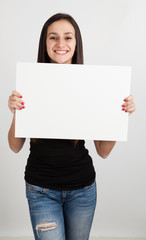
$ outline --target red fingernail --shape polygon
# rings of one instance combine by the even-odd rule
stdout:
[[[127,110],[124,111],[127,112]]]
[[[23,110],[25,107],[26,106],[22,106]]]
[[[22,96],[19,97],[22,98]]]
[[[19,109],[22,110],[22,108]]]
[[[124,103],[122,106],[123,107],[125,107]]]
[[[126,101],[126,99],[123,100]]]
[[[126,110],[124,109],[126,108],[122,108],[122,111]]]
[[[24,105],[24,102],[20,103],[23,105]]]

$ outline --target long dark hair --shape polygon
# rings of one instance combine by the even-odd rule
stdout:
[[[52,23],[63,19],[66,20],[71,23],[75,30],[76,46],[76,47],[72,60],[72,64],[84,64],[83,52],[83,48],[82,39],[79,27],[75,20],[70,15],[63,13],[57,13],[48,19],[45,23],[42,29],[40,37],[38,52],[38,55],[37,62],[44,63],[50,63],[50,58],[48,55],[46,47],[47,29]],[[78,140],[71,140],[74,144],[74,146],[76,146],[78,142]],[[37,140],[33,139],[31,140],[35,141]]]

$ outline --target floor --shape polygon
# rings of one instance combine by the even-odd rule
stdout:
[[[89,239],[92,240],[146,240],[146,238],[139,239],[137,238],[134,239],[130,238],[99,238],[93,237]],[[34,238],[32,237],[0,237],[0,240],[34,240]]]

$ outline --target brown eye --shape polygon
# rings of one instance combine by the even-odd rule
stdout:
[[[55,40],[56,38],[57,37],[52,37],[49,39],[51,39]]]
[[[73,39],[70,37],[66,37],[67,40]]]

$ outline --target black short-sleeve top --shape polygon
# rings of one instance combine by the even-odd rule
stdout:
[[[73,190],[77,189],[82,188],[91,184],[95,179],[96,175],[92,160],[87,149],[85,147],[85,141],[80,139],[75,147],[73,141],[64,139],[39,139],[36,141],[30,141],[30,152],[25,170],[25,179],[28,183],[46,188],[62,190]]]

